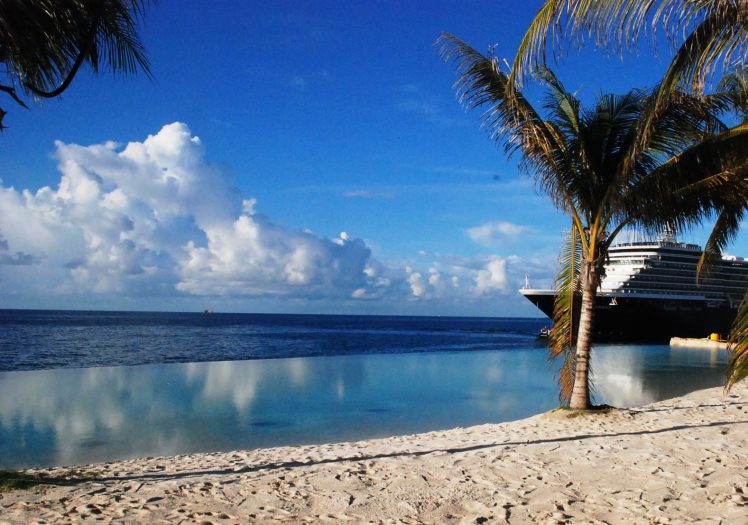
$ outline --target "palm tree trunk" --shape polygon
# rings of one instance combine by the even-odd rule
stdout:
[[[581,269],[582,302],[580,315],[576,349],[576,363],[574,384],[570,401],[570,409],[587,409],[591,407],[589,389],[589,362],[592,340],[592,333],[594,318],[594,307],[598,284],[599,275],[595,264],[585,260]]]

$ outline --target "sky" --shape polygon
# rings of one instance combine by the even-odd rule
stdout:
[[[478,114],[465,111],[455,97],[453,66],[443,63],[433,42],[444,30],[455,34],[483,52],[493,46],[499,56],[511,58],[540,1],[285,1],[209,2],[164,0],[148,7],[139,30],[152,66],[153,79],[82,71],[59,100],[47,100],[26,110],[3,98],[7,127],[0,139],[0,306],[11,308],[320,313],[493,316],[542,316],[518,291],[528,274],[532,287],[550,286],[555,271],[557,252],[568,221],[483,131]],[[553,68],[567,87],[586,103],[602,92],[621,92],[653,85],[667,67],[668,49],[654,53],[647,46],[621,60],[596,50],[568,51]],[[742,233],[729,252],[748,255],[748,240]],[[704,230],[682,233],[681,240],[704,243]],[[529,89],[530,101],[540,105],[540,91]]]

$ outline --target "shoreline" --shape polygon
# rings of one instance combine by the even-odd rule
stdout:
[[[85,521],[159,523],[311,523],[331,521],[362,523],[671,523],[700,520],[704,523],[746,523],[748,514],[748,382],[744,381],[723,398],[721,386],[633,409],[613,409],[605,413],[580,414],[559,410],[511,422],[354,442],[136,459],[73,467],[83,481],[63,486],[47,485],[0,493],[0,523],[64,523]],[[58,476],[70,471],[70,466],[26,471]]]

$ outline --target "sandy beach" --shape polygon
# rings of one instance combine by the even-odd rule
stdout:
[[[308,523],[331,522],[366,523],[550,523],[699,523],[748,524],[748,383],[742,383],[725,397],[721,388],[709,389],[639,408],[578,415],[559,410],[518,421],[358,442],[139,459],[76,467],[80,479],[68,485],[46,485],[0,494],[0,523]],[[71,472],[69,467],[40,471],[52,477]]]

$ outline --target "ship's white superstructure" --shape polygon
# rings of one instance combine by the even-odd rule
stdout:
[[[602,337],[636,339],[636,334],[641,332],[643,338],[659,338],[674,336],[702,336],[704,331],[727,331],[735,316],[737,308],[744,296],[748,282],[748,261],[734,256],[723,257],[697,278],[697,266],[702,251],[698,245],[679,242],[666,233],[653,241],[621,243],[610,248],[596,302],[596,330]],[[531,289],[527,286],[520,292],[548,315],[552,316],[554,291]]]
[[[609,250],[609,258],[605,266],[605,274],[600,285],[600,292],[607,296],[624,297],[635,297],[670,300],[704,301],[708,307],[718,307],[725,301],[731,307],[737,306],[744,296],[748,274],[748,262],[738,257],[724,257],[715,263],[709,271],[704,271],[697,281],[696,269],[702,251],[698,245],[666,240],[658,240],[653,242],[629,243],[619,244]]]

